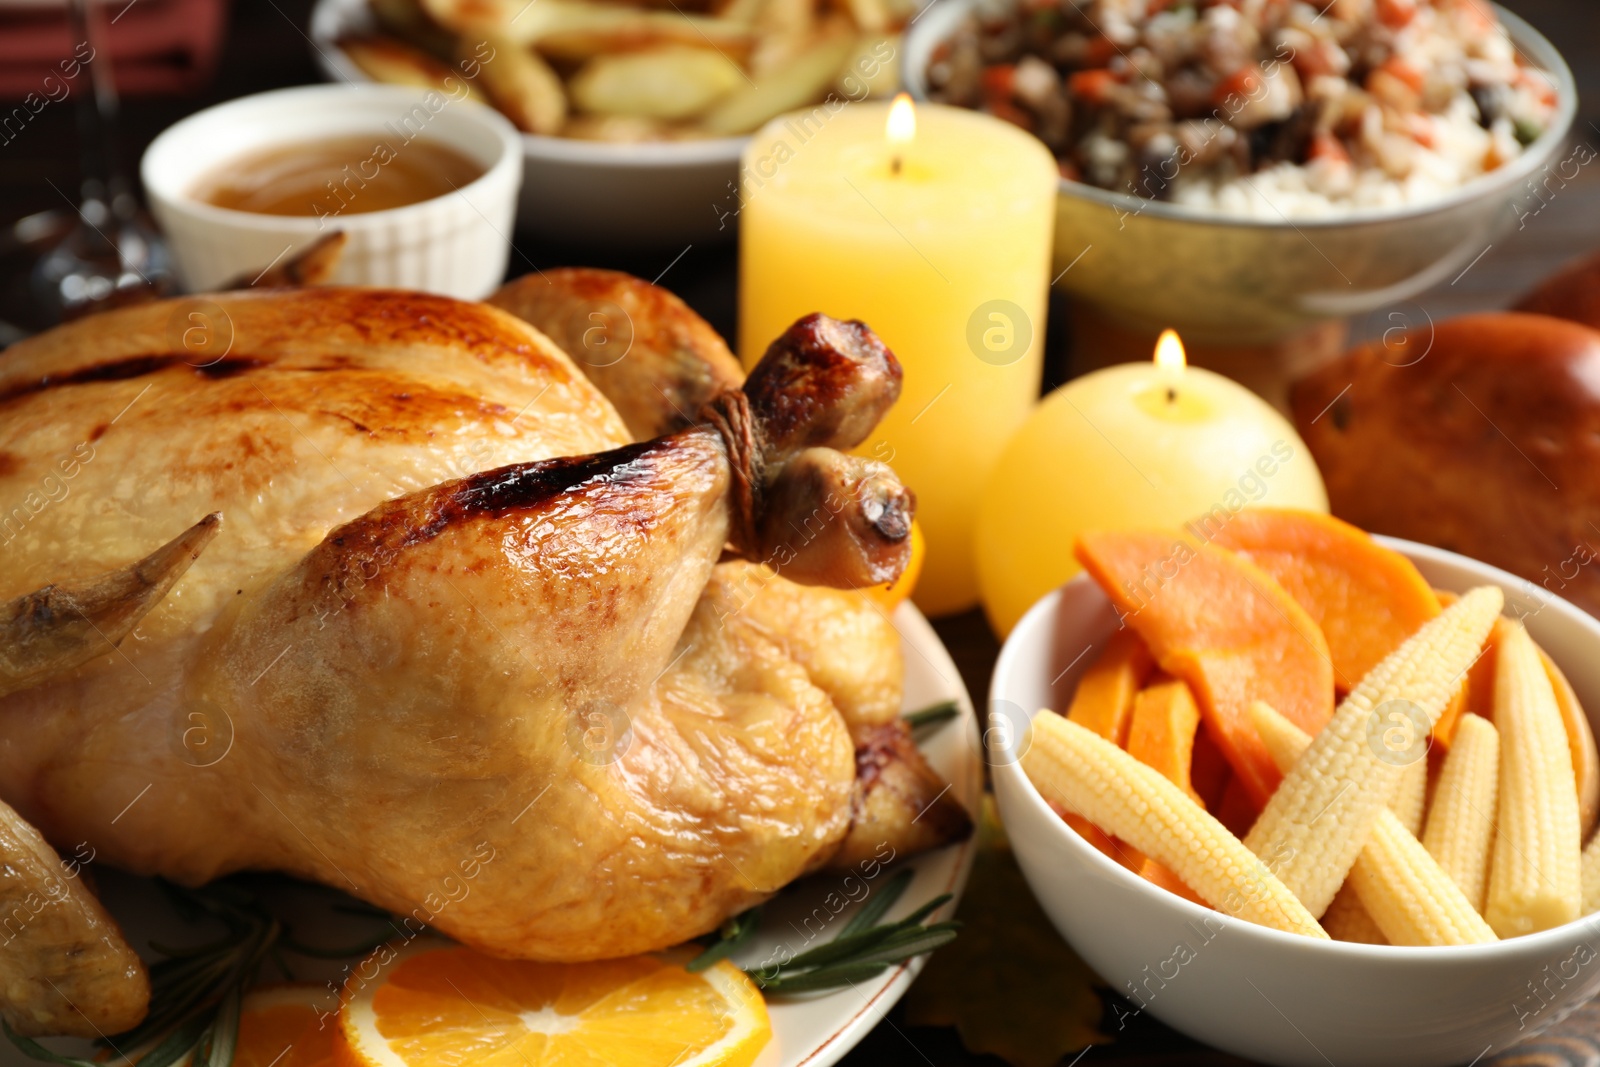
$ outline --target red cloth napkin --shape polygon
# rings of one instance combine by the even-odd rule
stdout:
[[[219,54],[228,0],[104,0],[96,4],[101,34],[110,53],[117,89],[121,95],[165,95],[191,92],[209,80]],[[67,84],[77,75],[79,61],[90,54],[84,44],[74,39],[64,1],[27,0],[10,3],[0,0],[0,101],[20,101],[36,110],[67,95]]]

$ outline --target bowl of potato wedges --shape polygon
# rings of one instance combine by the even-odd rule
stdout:
[[[737,231],[740,156],[750,133],[779,115],[836,100],[850,102],[891,95],[899,88],[900,31],[918,14],[920,0],[319,0],[310,25],[317,60],[331,79],[353,82],[378,81],[437,89],[443,102],[473,101],[500,109],[524,134],[525,160],[517,228],[541,240],[642,248],[730,239]]]

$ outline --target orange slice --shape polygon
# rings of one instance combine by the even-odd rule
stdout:
[[[338,997],[326,986],[293,984],[266,987],[249,992],[243,1000],[233,1067],[333,1067],[334,1047],[338,1034]]]
[[[342,1062],[371,1067],[562,1067],[749,1067],[772,1035],[761,992],[743,972],[725,960],[698,974],[651,955],[573,965],[501,960],[453,944],[418,941],[404,949],[382,948],[351,973],[340,1018]]]

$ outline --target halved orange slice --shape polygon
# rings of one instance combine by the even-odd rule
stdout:
[[[334,1045],[339,1036],[338,1016],[339,998],[326,986],[291,984],[259,988],[247,994],[242,1005],[233,1067],[333,1067]]]
[[[403,949],[385,946],[350,974],[341,1015],[340,1061],[364,1067],[450,1067],[470,1063],[480,1067],[749,1067],[772,1035],[761,993],[744,973],[725,960],[700,973],[690,973],[679,964],[648,956],[590,963],[562,964],[499,960],[453,944],[419,940]]]

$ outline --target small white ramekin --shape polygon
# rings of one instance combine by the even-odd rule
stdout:
[[[500,113],[463,97],[403,86],[339,85],[289,88],[235,99],[197,113],[168,128],[153,141],[141,160],[141,176],[155,217],[167,235],[180,277],[188,291],[206,291],[261,272],[337,229],[349,238],[331,283],[408,288],[476,301],[500,285],[506,268],[522,169],[522,145],[516,130]],[[487,168],[481,177],[444,196],[385,211],[338,214],[327,218],[262,215],[214,206],[193,196],[197,182],[231,160],[264,149],[350,135],[368,135],[399,155],[411,138],[425,138],[457,150]]]

